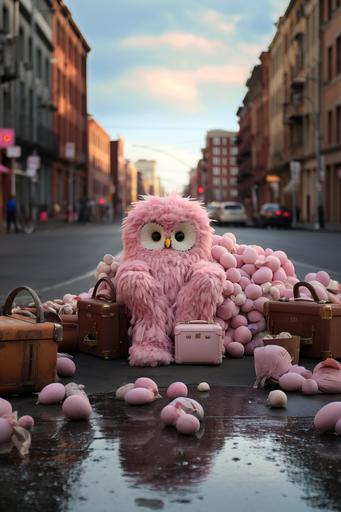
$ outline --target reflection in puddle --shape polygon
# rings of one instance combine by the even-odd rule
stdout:
[[[29,460],[23,462],[13,458],[0,458],[0,504],[6,504],[6,509],[17,510],[34,511],[61,511],[162,510],[208,511],[209,506],[215,511],[259,509],[275,511],[341,510],[340,486],[341,480],[341,443],[337,436],[322,436],[311,430],[311,418],[290,418],[285,415],[272,416],[265,408],[257,418],[257,396],[245,406],[245,398],[251,394],[247,389],[231,398],[231,390],[219,389],[213,391],[206,408],[206,417],[201,435],[197,438],[189,438],[179,435],[174,429],[162,427],[157,418],[166,401],[160,400],[148,407],[138,408],[129,407],[106,396],[92,400],[96,414],[90,424],[45,422],[40,428],[39,443],[34,444]],[[14,480],[23,491],[21,500],[13,487]]]

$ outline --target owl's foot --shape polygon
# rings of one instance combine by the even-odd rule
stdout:
[[[161,365],[168,365],[173,361],[173,357],[170,351],[160,348],[156,348],[152,346],[148,345],[135,344],[130,347],[129,352],[129,361],[131,366],[146,366],[155,367]]]

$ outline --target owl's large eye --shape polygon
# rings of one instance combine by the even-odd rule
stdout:
[[[196,231],[194,225],[189,222],[185,222],[178,225],[171,235],[172,244],[172,248],[179,251],[189,251],[194,245],[196,241]]]
[[[154,222],[151,222],[144,225],[141,230],[140,239],[141,245],[145,248],[151,250],[159,250],[163,249],[165,239],[164,230],[162,226]]]

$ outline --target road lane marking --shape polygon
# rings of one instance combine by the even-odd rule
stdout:
[[[97,268],[94,269],[89,271],[85,273],[74,278],[69,279],[54,285],[39,289],[37,293],[44,293],[48,291],[58,289],[71,284],[81,281],[90,277],[95,277],[96,269]],[[122,252],[121,250],[120,252],[114,255],[114,258],[118,258],[121,256]]]

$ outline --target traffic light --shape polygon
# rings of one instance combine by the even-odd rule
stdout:
[[[204,192],[204,187],[202,186],[198,186],[198,190],[197,188],[198,194],[203,194]]]

